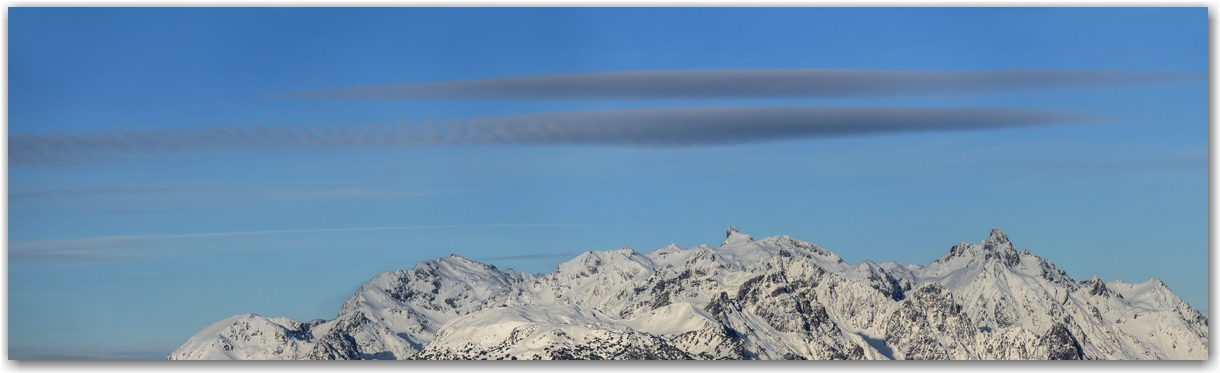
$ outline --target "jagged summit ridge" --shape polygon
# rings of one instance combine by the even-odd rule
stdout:
[[[726,239],[721,245],[721,247],[733,245],[738,245],[753,242],[753,238],[749,235],[740,232],[736,226],[730,226],[726,233]]]
[[[987,241],[990,241],[998,243],[1006,243],[1011,244],[1007,236],[1003,231],[998,228],[992,228],[992,229],[988,238]]]
[[[964,241],[950,248],[948,253],[934,261],[933,264],[944,264],[952,262],[958,262],[957,266],[979,266],[983,263],[994,260],[1009,267],[1020,265],[1022,255],[1033,257],[1027,251],[1018,252],[1005,233],[999,229],[993,228],[988,238],[978,244],[971,244]]]
[[[1104,282],[1095,277],[1077,282],[1048,260],[1016,248],[998,228],[978,244],[960,243],[927,266],[872,261],[850,264],[825,248],[784,235],[756,240],[730,226],[720,247],[670,245],[642,254],[629,248],[585,252],[545,274],[518,273],[454,255],[420,264],[411,269],[378,274],[348,299],[335,319],[307,322],[245,314],[218,321],[193,336],[166,359],[1207,359],[1208,319],[1155,279],[1142,283]]]

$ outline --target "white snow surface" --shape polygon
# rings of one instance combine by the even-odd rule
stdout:
[[[670,245],[642,255],[629,248],[582,254],[546,274],[518,273],[454,256],[421,263],[412,269],[378,274],[346,301],[335,319],[301,323],[286,317],[267,318],[249,313],[220,320],[197,333],[166,359],[900,359],[1208,359],[1208,320],[1156,279],[1136,284],[1073,279],[1047,260],[1017,249],[998,228],[979,244],[961,243],[927,266],[866,261],[852,265],[821,247],[783,235],[756,240],[732,227],[720,247]]]

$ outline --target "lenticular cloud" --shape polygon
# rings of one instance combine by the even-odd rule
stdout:
[[[1132,71],[1012,70],[996,71],[898,71],[843,69],[725,69],[721,70],[668,70],[628,71],[507,77],[469,80],[357,86],[290,94],[283,97],[323,99],[424,100],[608,100],[708,99],[833,98],[878,97],[917,94],[967,94],[1065,88],[1170,83],[1204,79],[1199,75]]]
[[[261,126],[132,131],[128,130],[64,133],[59,132],[14,134],[10,137],[9,163],[15,166],[68,164],[187,151],[215,151],[262,148],[323,148],[389,146],[461,146],[484,145],[519,146],[551,145],[644,146],[703,146],[791,139],[926,131],[981,130],[1087,121],[1094,119],[1085,113],[1006,108],[858,107],[793,106],[730,106],[726,107],[683,107],[623,109],[494,116],[423,123],[406,122],[396,125],[324,126]]]

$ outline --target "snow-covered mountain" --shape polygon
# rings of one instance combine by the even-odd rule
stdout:
[[[927,266],[865,262],[853,265],[821,247],[783,235],[757,240],[731,226],[722,245],[682,248],[673,244],[642,255],[629,248],[603,252],[586,252],[543,275],[502,270],[455,255],[419,264],[413,269],[378,274],[347,300],[336,318],[302,323],[285,317],[269,318],[247,313],[218,321],[194,335],[166,359],[831,359],[1208,359],[1208,319],[1155,279],[1139,284],[1091,279],[1076,281],[1045,259],[1015,248],[1002,231],[996,229],[980,244],[961,243]]]

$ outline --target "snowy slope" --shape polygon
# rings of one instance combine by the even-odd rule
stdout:
[[[1072,279],[1048,260],[1015,249],[1004,233],[996,229],[980,244],[961,243],[927,266],[866,262],[850,264],[821,247],[783,235],[757,240],[731,226],[721,246],[665,247],[642,255],[629,248],[602,252],[586,252],[542,275],[504,271],[454,255],[420,264],[413,269],[378,274],[351,297],[335,319],[302,323],[286,318],[271,319],[249,314],[222,320],[200,331],[167,359],[1207,359],[1208,319],[1155,279],[1139,284]]]
[[[310,337],[308,330],[309,324],[302,324],[289,318],[269,319],[255,314],[245,314],[228,318],[215,323],[200,331],[167,358],[173,360],[278,360],[295,359],[300,356],[302,346],[308,346]]]
[[[547,360],[564,359],[630,360],[647,359],[690,359],[689,355],[658,336],[634,330],[601,313],[574,306],[525,306],[493,308],[454,319],[441,328],[433,340],[416,358],[423,359]]]

